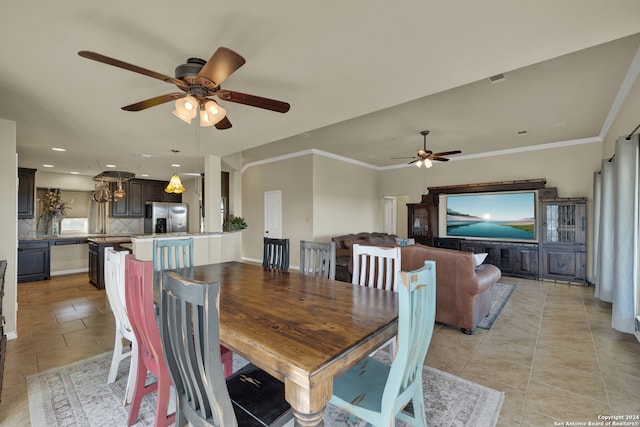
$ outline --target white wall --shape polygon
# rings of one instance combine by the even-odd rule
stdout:
[[[0,181],[7,183],[15,183],[15,186],[9,185],[4,190],[2,208],[0,212],[0,221],[2,228],[0,243],[0,259],[8,261],[5,276],[5,282],[2,314],[5,319],[5,334],[10,338],[16,338],[17,282],[17,172],[16,149],[16,122],[0,119]]]

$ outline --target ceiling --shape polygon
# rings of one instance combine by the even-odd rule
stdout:
[[[420,130],[430,130],[426,145],[434,151],[463,150],[461,157],[599,137],[640,44],[640,1],[620,0],[614,4],[605,0],[529,1],[486,0],[482,2],[421,0],[393,3],[382,0],[314,3],[277,0],[268,2],[188,1],[180,4],[147,0],[102,2],[27,0],[5,4],[0,19],[0,118],[16,121],[19,165],[55,172],[94,176],[113,163],[118,169],[165,180],[178,162],[178,173],[194,172],[197,157],[208,154],[224,157],[240,153],[243,164],[313,148],[382,168],[404,164],[390,157],[413,156],[423,142]],[[176,66],[193,57],[208,59],[220,45],[244,55],[247,62],[223,83],[223,88],[289,102],[292,108],[286,115],[220,100],[233,127],[227,130],[189,126],[172,115],[172,102],[138,112],[123,111],[120,107],[176,90],[174,85],[77,56],[79,50],[90,50],[171,76]],[[490,83],[487,78],[502,73],[506,76],[500,83]],[[65,152],[51,151],[53,147],[65,148]]]

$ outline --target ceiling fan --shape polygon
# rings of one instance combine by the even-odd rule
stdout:
[[[417,149],[417,155],[413,157],[397,157],[391,159],[405,159],[409,158],[414,159],[407,164],[413,164],[415,163],[417,167],[421,167],[424,163],[425,168],[428,168],[432,166],[432,161],[441,161],[445,162],[450,160],[443,156],[448,156],[462,153],[462,151],[458,150],[444,152],[434,153],[426,148],[426,136],[431,132],[428,130],[424,130],[419,133],[423,136],[424,140],[423,145],[423,149]]]
[[[182,92],[175,92],[162,95],[122,107],[126,111],[139,111],[174,100],[176,101],[176,109],[173,113],[183,120],[188,123],[200,112],[200,126],[207,126],[214,125],[218,129],[227,129],[232,127],[231,123],[226,116],[226,111],[210,97],[216,96],[221,100],[238,103],[286,114],[290,107],[288,103],[280,101],[228,90],[221,88],[220,84],[245,63],[245,59],[230,49],[220,46],[207,62],[199,58],[188,58],[186,63],[175,67],[175,78],[90,51],[78,51],[79,56],[121,68],[174,84]]]

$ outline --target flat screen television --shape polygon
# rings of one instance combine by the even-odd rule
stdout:
[[[445,196],[445,203],[440,203],[446,207],[446,215],[439,215],[446,220],[440,226],[445,232],[443,237],[502,240],[507,241],[524,241],[533,242],[537,241],[536,217],[537,191],[516,191],[510,192],[455,194]]]

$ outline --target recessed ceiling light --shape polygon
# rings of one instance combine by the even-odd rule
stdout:
[[[70,174],[77,175],[80,173],[76,171],[71,171]]]
[[[44,164],[41,166],[48,168],[53,168],[54,166],[55,165],[48,164]]]
[[[182,175],[191,176],[201,176],[201,174],[196,172],[189,172],[187,173],[182,173]]]
[[[117,165],[110,164],[106,164],[105,167],[111,168],[115,168],[116,166]]]
[[[158,157],[158,155],[142,153],[136,153],[137,156],[144,158],[153,158]]]
[[[147,177],[150,175],[146,174],[141,174],[142,177]]]
[[[171,164],[172,167],[181,167],[181,165],[179,164]]]
[[[67,149],[55,147],[50,148],[54,151],[65,152],[66,150]]]

